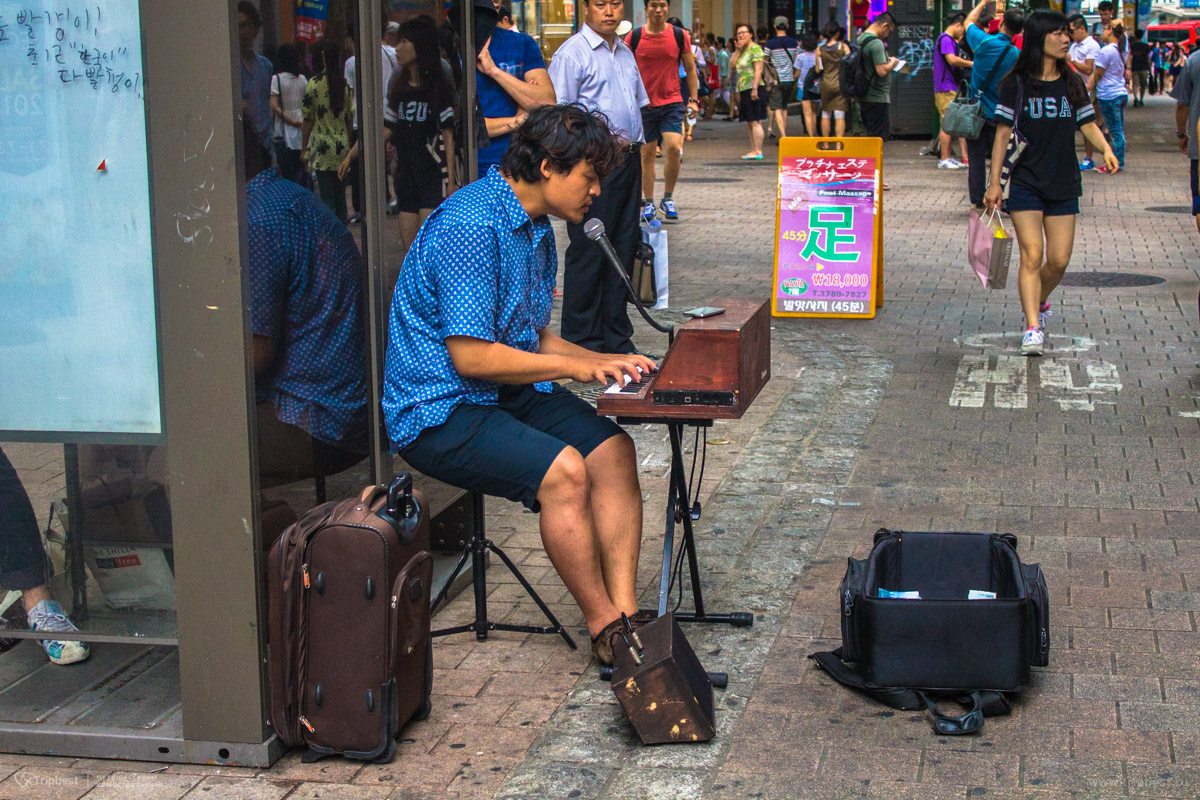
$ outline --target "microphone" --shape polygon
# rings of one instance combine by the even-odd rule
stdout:
[[[669,334],[669,341],[673,339],[674,330],[673,326],[664,326],[651,317],[644,307],[610,241],[606,234],[604,223],[597,218],[591,218],[583,226],[584,233],[587,237],[598,244],[610,264],[616,272],[624,285],[630,297],[641,315],[651,327],[661,332]]]

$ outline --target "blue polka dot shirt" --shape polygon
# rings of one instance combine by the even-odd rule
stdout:
[[[256,379],[256,399],[273,403],[278,420],[307,430],[314,438],[352,453],[368,452],[365,340],[361,297],[363,265],[352,234],[315,195],[281,176],[277,167],[258,174],[246,185],[252,321],[252,333],[276,340],[276,354],[268,372]]]
[[[459,404],[496,405],[499,383],[462,377],[452,363],[445,339],[451,336],[467,336],[533,353],[539,351],[539,331],[549,325],[557,267],[554,236],[547,216],[531,219],[495,166],[483,178],[451,195],[423,224],[403,264],[393,298],[389,326],[383,405],[389,436],[397,450],[411,443],[422,430],[442,424]],[[551,382],[533,384],[538,391],[551,392]]]

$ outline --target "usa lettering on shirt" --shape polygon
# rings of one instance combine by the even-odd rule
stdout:
[[[428,103],[424,101],[414,101],[405,102],[402,108],[398,108],[398,115],[407,122],[422,122],[426,120],[428,115]]]
[[[1068,98],[1064,96],[1059,98],[1050,97],[1042,98],[1032,97],[1027,100],[1029,119],[1054,118],[1072,118],[1073,110]]]

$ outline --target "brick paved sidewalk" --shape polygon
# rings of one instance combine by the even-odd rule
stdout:
[[[731,672],[730,689],[719,693],[719,736],[706,746],[641,748],[587,657],[548,637],[499,634],[480,644],[465,635],[437,641],[435,706],[430,720],[408,727],[396,762],[380,766],[333,760],[310,766],[289,755],[271,770],[143,764],[0,756],[0,798],[393,798],[900,798],[1197,797],[1200,793],[1200,639],[1195,622],[1200,560],[1194,461],[1200,460],[1200,347],[1196,309],[1198,237],[1189,215],[1146,211],[1146,207],[1187,205],[1187,163],[1175,153],[1171,103],[1129,111],[1129,173],[1114,178],[1088,174],[1072,269],[1150,273],[1166,282],[1136,289],[1064,288],[1055,294],[1048,357],[1032,363],[1013,357],[1021,324],[1014,279],[1008,291],[984,291],[965,267],[966,178],[917,155],[919,141],[887,144],[886,304],[875,321],[775,320],[772,381],[744,420],[714,427],[697,538],[710,606],[756,612],[751,629],[686,627],[707,667]],[[937,738],[920,715],[869,704],[812,670],[805,654],[837,644],[836,591],[848,554],[863,554],[880,525],[916,529],[1004,530],[1018,535],[1023,556],[1045,567],[1052,594],[1052,658],[1010,717],[991,719],[978,738]],[[774,203],[774,168],[736,161],[746,147],[743,124],[713,122],[688,146],[677,200],[684,223],[670,228],[672,308],[687,308],[721,294],[765,298],[769,290]],[[583,622],[539,547],[536,519],[513,504],[489,503],[489,528],[573,631]],[[668,448],[660,430],[636,429],[648,527],[640,571],[646,606],[656,584]],[[493,616],[534,623],[538,612],[499,567],[489,571]],[[450,604],[439,625],[472,617],[468,595]],[[654,351],[658,339],[642,333],[638,345]]]

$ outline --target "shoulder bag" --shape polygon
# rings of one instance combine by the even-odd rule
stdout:
[[[1014,120],[1001,171],[1000,179],[1003,192],[1003,199],[1007,200],[1009,196],[1012,172],[1029,142],[1019,130],[1019,122],[1023,107],[1023,79],[1017,75],[1017,90],[1016,103],[1014,109]]]
[[[978,94],[974,95],[965,81],[961,81],[959,95],[949,105],[943,117],[942,130],[953,138],[977,139],[980,135],[986,119],[983,111],[981,99],[1001,66],[1008,51],[1007,47],[1003,54],[999,57],[986,77]]]

